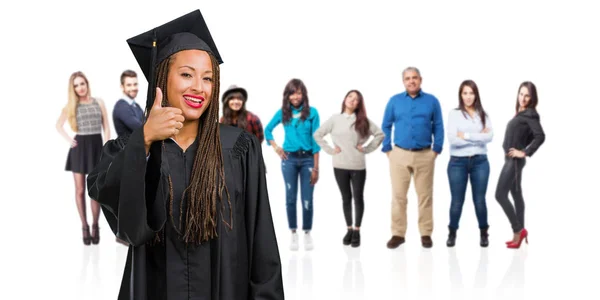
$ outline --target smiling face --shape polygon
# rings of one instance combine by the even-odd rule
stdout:
[[[235,112],[237,112],[242,108],[243,104],[243,100],[237,97],[235,97],[228,100],[228,105],[231,110]]]
[[[181,109],[184,117],[186,121],[198,120],[207,108],[212,98],[213,78],[212,62],[207,52],[199,50],[184,50],[173,55],[169,68],[169,72],[167,80],[167,98],[170,106]]]
[[[138,79],[135,77],[125,77],[122,85],[121,86],[123,93],[128,96],[132,99],[136,99],[138,92]]]
[[[78,76],[80,77],[76,77],[73,81],[73,86],[76,94],[79,98],[86,97],[88,94],[88,86],[87,82],[85,78]]]
[[[421,77],[417,71],[408,69],[404,72],[403,77],[403,83],[408,94],[412,95],[416,95],[419,91],[421,87],[421,81],[422,81]]]
[[[302,104],[303,100],[303,95],[301,89],[297,89],[294,93],[289,96],[289,101],[293,107],[298,107]]]
[[[526,108],[528,105],[530,101],[531,97],[528,89],[526,86],[522,86],[519,91],[518,97],[518,101],[521,108]]]

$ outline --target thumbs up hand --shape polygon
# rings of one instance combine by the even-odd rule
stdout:
[[[156,92],[155,100],[149,114],[143,129],[144,131],[144,137],[146,148],[146,153],[148,153],[151,144],[156,141],[160,141],[174,136],[178,134],[180,129],[183,127],[184,118],[181,109],[172,107],[163,107],[162,104],[163,97],[161,89],[157,87]]]

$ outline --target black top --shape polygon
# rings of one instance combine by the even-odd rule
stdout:
[[[185,152],[172,140],[167,139],[163,150],[160,143],[152,143],[148,162],[145,153],[142,128],[135,130],[131,136],[124,136],[106,143],[101,161],[87,179],[89,196],[98,201],[111,228],[118,237],[130,243],[126,264],[118,299],[152,300],[207,299],[215,300],[284,299],[280,258],[270,210],[263,158],[260,144],[254,136],[241,129],[224,125],[220,125],[226,184],[231,200],[233,212],[233,228],[229,229],[222,221],[222,217],[231,222],[227,203],[224,214],[217,214],[217,238],[197,246],[185,244],[176,230],[183,227],[185,222],[179,225],[180,212],[186,210],[185,201],[181,201],[181,195],[189,183],[198,141],[194,142]],[[172,219],[169,204],[169,173],[172,181],[173,193]],[[154,235],[164,229],[163,242],[153,243]],[[225,190],[222,199],[227,202]]]
[[[155,95],[155,74],[156,68],[161,62],[179,51],[195,49],[205,51],[211,53],[220,65],[223,61],[200,10],[195,10],[159,26],[128,39],[127,42],[143,73],[149,84],[148,89],[146,105],[146,110],[149,111],[154,101]]]
[[[503,145],[504,153],[508,153],[510,148],[513,148],[524,151],[527,156],[531,157],[543,143],[545,140],[545,134],[540,123],[540,117],[536,110],[531,108],[527,108],[516,115],[507,125]]]
[[[200,10],[195,10],[164,24],[128,39],[127,42],[147,80],[150,81],[150,69],[155,67],[168,57],[180,51],[185,50],[194,49],[203,50],[212,53],[220,64],[223,62],[215,43]],[[156,57],[153,62],[151,51],[154,47],[157,52]]]

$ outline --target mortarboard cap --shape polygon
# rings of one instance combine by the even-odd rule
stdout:
[[[146,107],[151,106],[154,101],[155,82],[155,69],[163,60],[180,51],[194,49],[203,50],[211,53],[221,65],[223,62],[202,15],[199,9],[189,13],[153,29],[126,40],[149,84],[148,89],[148,95]]]

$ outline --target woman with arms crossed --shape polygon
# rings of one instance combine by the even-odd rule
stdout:
[[[493,140],[493,130],[490,117],[483,108],[477,85],[473,80],[464,80],[459,87],[459,106],[450,112],[449,116],[447,134],[450,145],[450,159],[447,170],[451,194],[449,233],[447,243],[448,248],[455,246],[457,232],[464,202],[468,182],[470,181],[475,211],[480,231],[480,246],[485,247],[489,246],[488,233],[489,228],[487,214],[486,195],[490,171],[490,167],[487,155],[487,144]]]

